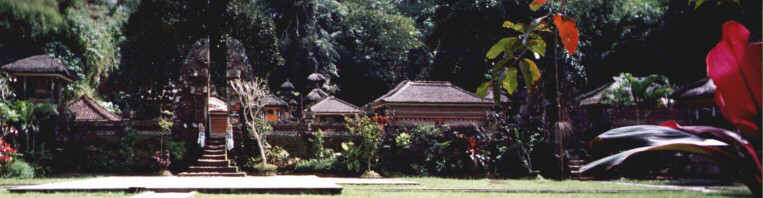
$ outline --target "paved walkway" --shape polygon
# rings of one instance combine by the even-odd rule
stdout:
[[[78,180],[74,181],[53,183],[18,187],[9,189],[10,192],[44,192],[67,191],[116,191],[139,192],[151,191],[158,192],[189,192],[193,191],[206,192],[250,192],[273,193],[301,193],[305,192],[321,194],[340,194],[343,188],[330,180],[322,179],[316,176],[295,176],[245,177],[179,177],[171,176],[165,177],[155,176],[133,177],[116,177],[108,177]]]
[[[9,189],[10,192],[45,192],[68,191],[111,191],[146,192],[146,197],[186,197],[188,192],[249,192],[272,193],[305,193],[328,194],[340,194],[343,188],[338,184],[373,185],[415,185],[419,183],[391,178],[371,179],[349,178],[323,178],[312,175],[305,175],[301,176],[258,176],[236,177],[182,177],[170,176],[166,177],[156,176],[114,176],[36,185],[22,186]],[[165,194],[163,193],[179,192],[181,194]],[[143,193],[136,196],[142,197]]]

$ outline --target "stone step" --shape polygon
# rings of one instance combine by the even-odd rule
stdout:
[[[237,167],[223,166],[200,166],[196,165],[198,166],[190,166],[188,172],[225,172],[229,173],[238,172],[238,168]]]
[[[223,154],[204,154],[200,156],[199,159],[210,160],[226,160],[226,156]]]
[[[203,149],[205,150],[210,149],[214,150],[221,149],[225,149],[225,145],[206,145]]]
[[[583,164],[588,163],[584,160],[576,159],[575,159],[568,160],[568,163],[571,164]]]
[[[213,176],[212,177],[216,176],[225,177],[243,177],[247,176],[246,173],[242,172],[229,173],[211,172],[184,172],[177,175],[179,176],[190,177],[194,176],[207,177]]]
[[[228,167],[230,164],[228,160],[214,160],[198,159],[196,165],[199,166],[209,166],[224,167]]]
[[[225,153],[226,152],[222,149],[207,149],[203,151],[203,155],[224,155]]]

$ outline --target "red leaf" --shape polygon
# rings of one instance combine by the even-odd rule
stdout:
[[[548,1],[549,0],[534,0],[530,5],[531,10],[535,11]]]
[[[568,17],[557,14],[553,16],[553,24],[557,27],[559,36],[565,49],[567,50],[569,54],[574,54],[575,50],[576,51],[579,39],[579,34],[576,26],[576,22],[572,19]]]
[[[714,82],[718,88],[715,93],[716,104],[720,107],[723,114],[729,121],[742,131],[745,136],[756,139],[760,139],[760,130],[759,121],[756,117],[760,114],[761,104],[761,43],[748,44],[748,40],[750,32],[741,24],[734,21],[730,21],[723,24],[722,39],[708,54],[706,58],[707,70],[708,75]]]
[[[761,162],[755,149],[752,144],[740,137],[735,133],[724,129],[707,126],[682,126],[673,120],[661,123],[660,126],[662,126],[676,129],[693,134],[701,136],[711,136],[716,139],[738,148],[740,153],[737,154],[740,159],[737,163],[744,168],[746,168],[755,174],[747,175],[742,176],[754,176],[754,179],[759,185],[761,181]],[[760,139],[753,139],[753,141],[757,141]],[[743,166],[747,164],[747,168]]]

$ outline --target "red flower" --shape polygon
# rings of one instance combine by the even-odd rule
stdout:
[[[718,88],[715,93],[715,98],[716,104],[720,107],[723,114],[729,121],[742,131],[744,135],[753,139],[760,139],[760,127],[758,124],[760,120],[756,116],[760,115],[761,105],[761,43],[748,43],[748,40],[750,32],[741,24],[734,21],[730,21],[723,24],[722,31],[722,39],[708,54],[706,58],[707,70],[708,76],[711,78]]]

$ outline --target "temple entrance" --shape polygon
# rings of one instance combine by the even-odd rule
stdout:
[[[210,43],[208,39],[198,40],[189,51],[181,71],[180,84],[182,88],[181,97],[176,114],[183,126],[188,128],[189,135],[193,137],[204,148],[195,165],[189,167],[187,171],[179,174],[179,176],[246,176],[245,172],[241,172],[236,164],[228,155],[234,153],[235,137],[243,131],[239,128],[237,113],[239,105],[227,83],[231,80],[238,79],[252,79],[252,67],[248,64],[243,45],[237,40],[228,38],[225,43],[227,56],[224,61],[225,67],[217,66],[223,64],[211,64],[210,53]]]
[[[209,104],[210,126],[211,124],[210,131],[210,137],[224,137],[228,131],[233,131],[230,125],[229,116],[228,105],[223,101],[215,97],[209,97]]]

